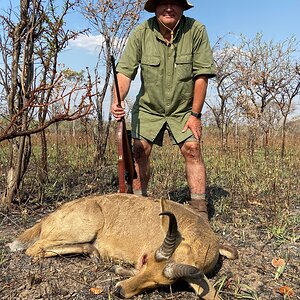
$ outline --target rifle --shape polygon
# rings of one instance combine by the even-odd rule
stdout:
[[[131,132],[130,130],[126,130],[126,125],[124,117],[118,122],[117,134],[118,156],[118,166],[119,188],[119,193],[132,193],[132,187],[133,179],[138,178],[134,166],[134,160],[133,158]],[[111,60],[114,78],[116,93],[118,102],[118,106],[121,107],[121,99],[120,94],[117,77],[115,62],[113,55],[112,54]]]

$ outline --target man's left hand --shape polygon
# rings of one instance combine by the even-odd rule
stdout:
[[[190,129],[192,132],[195,138],[199,141],[200,141],[202,133],[202,126],[201,119],[199,119],[193,116],[190,116],[190,117],[186,123],[182,131],[182,132],[186,132],[187,129]]]

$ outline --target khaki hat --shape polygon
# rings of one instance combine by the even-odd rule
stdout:
[[[153,12],[155,12],[157,4],[162,0],[147,0],[144,7],[145,10],[152,13]],[[192,3],[191,5],[187,0],[174,0],[174,1],[178,3],[182,3],[183,10],[187,10],[193,7]]]

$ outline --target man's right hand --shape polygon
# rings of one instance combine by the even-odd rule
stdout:
[[[111,110],[112,114],[117,121],[120,121],[124,116],[125,118],[125,104],[123,100],[121,103],[121,108],[117,103],[113,103],[111,107]]]

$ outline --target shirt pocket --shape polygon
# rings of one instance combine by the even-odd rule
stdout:
[[[155,84],[158,80],[160,76],[159,77],[160,58],[158,57],[149,56],[145,56],[141,58],[141,72],[142,78],[144,82],[145,87]]]
[[[193,76],[193,65],[192,54],[184,54],[186,55],[181,55],[176,57],[175,62],[175,67],[176,79],[179,81],[188,82],[186,81],[192,80]]]
[[[181,55],[176,57],[175,62],[175,74],[177,85],[177,86],[176,90],[179,96],[180,102],[180,103],[185,102],[186,104],[190,102],[193,97],[194,84],[193,79],[193,59],[192,54],[187,54],[185,55]]]

